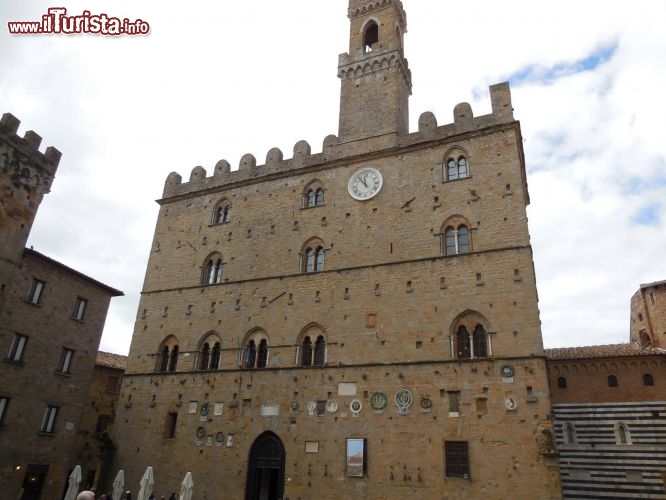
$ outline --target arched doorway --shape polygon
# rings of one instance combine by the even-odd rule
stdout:
[[[260,435],[255,441],[250,450],[246,492],[246,500],[281,500],[283,496],[284,483],[285,450],[282,442],[278,436],[272,432],[268,431]]]

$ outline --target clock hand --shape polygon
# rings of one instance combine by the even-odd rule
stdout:
[[[366,179],[366,174],[363,174],[359,179],[362,184],[367,188],[368,187]]]

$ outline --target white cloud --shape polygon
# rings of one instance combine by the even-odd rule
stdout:
[[[66,5],[70,13],[89,11],[149,21],[152,32],[146,37],[58,36],[9,36],[6,21],[39,20],[51,4],[43,0],[34,2],[11,2],[0,12],[0,110],[10,112],[64,154],[53,189],[42,204],[29,244],[57,259],[127,293],[126,297],[113,299],[101,348],[118,352],[127,352],[153,231],[164,178],[175,169],[187,180],[192,167],[202,165],[210,172],[217,161],[225,157],[235,169],[241,156],[249,151],[262,163],[268,150],[276,145],[289,158],[294,144],[304,138],[319,152],[325,135],[337,133],[339,82],[336,77],[337,55],[348,50],[347,0],[327,2],[257,0],[251,3],[177,2],[148,0],[139,3],[73,0]],[[545,344],[551,346],[622,342],[628,338],[630,297],[640,284],[666,278],[666,160],[663,149],[666,113],[663,90],[666,86],[666,36],[662,27],[666,14],[664,1],[648,1],[633,9],[620,2],[494,2],[477,0],[465,3],[405,0],[409,27],[405,48],[413,75],[414,91],[410,104],[412,129],[422,111],[434,111],[440,124],[451,122],[453,106],[461,101],[471,102],[476,116],[491,112],[487,86],[532,68],[542,68],[550,78],[517,80],[511,84],[515,113],[523,128],[531,202],[529,213]],[[613,54],[591,70],[574,66],[610,46]],[[556,77],[548,69],[568,67]]]

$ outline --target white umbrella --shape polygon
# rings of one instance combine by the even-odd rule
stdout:
[[[65,496],[63,500],[75,500],[78,493],[79,485],[81,481],[81,469],[80,465],[76,465],[69,477],[69,485]]]
[[[115,479],[114,480],[113,485],[112,500],[120,500],[123,493],[124,483],[124,470],[119,470]]]
[[[152,493],[153,488],[154,484],[153,469],[150,465],[146,470],[140,482],[140,489],[136,500],[148,500],[148,498]]]
[[[179,500],[192,500],[193,490],[193,480],[191,471],[187,473],[181,485],[180,497]]]

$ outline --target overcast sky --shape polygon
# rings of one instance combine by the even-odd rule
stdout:
[[[251,2],[146,0],[123,1],[71,0],[63,2],[2,0],[0,31],[0,112],[10,112],[22,121],[20,134],[32,129],[43,137],[41,151],[51,144],[63,153],[54,185],[42,203],[28,245],[126,294],[112,300],[100,349],[124,354],[128,351],[158,209],[165,178],[173,170],[188,180],[191,169],[200,164],[211,174],[216,161],[226,158],[235,170],[243,153],[252,153],[262,165],[268,150],[277,145],[289,159],[295,143],[303,138],[319,153],[326,134],[337,134],[339,95],[337,55],[348,50],[347,0],[255,0]],[[490,112],[488,85],[510,80],[515,116],[522,126],[531,202],[528,211],[537,277],[544,342],[547,347],[617,343],[629,340],[629,300],[640,284],[666,279],[666,4],[665,0],[534,2],[402,0],[409,20],[404,49],[414,78],[410,103],[411,131],[415,131],[421,112],[434,111],[440,125],[452,122],[452,109],[458,102],[470,102],[476,116]],[[65,6],[70,14],[100,14],[149,22],[148,36],[55,35],[9,36],[7,21],[38,21],[53,6]]]

